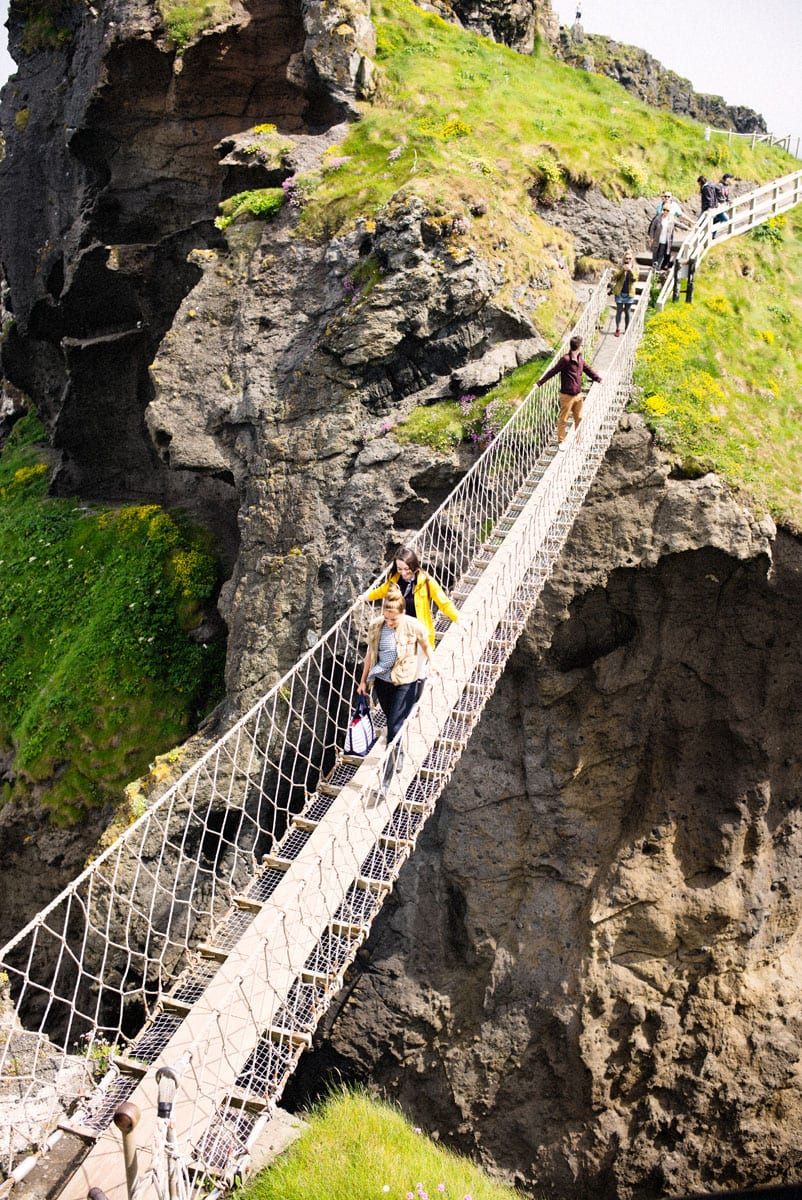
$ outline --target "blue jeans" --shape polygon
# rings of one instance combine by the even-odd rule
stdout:
[[[388,744],[393,740],[411,711],[418,697],[418,681],[399,685],[376,678],[373,683],[379,704],[386,717],[387,725],[387,740]]]

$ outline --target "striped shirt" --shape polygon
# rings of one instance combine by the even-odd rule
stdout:
[[[380,634],[376,664],[372,667],[368,675],[368,681],[379,679],[389,682],[391,681],[391,670],[395,663],[397,656],[396,640],[394,631],[385,622]]]

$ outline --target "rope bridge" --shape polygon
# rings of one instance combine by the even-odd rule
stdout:
[[[363,659],[369,608],[359,600],[266,696],[196,762],[147,812],[0,951],[11,1002],[0,1006],[0,1149],[7,1170],[25,1146],[50,1147],[66,1132],[83,1138],[92,1149],[62,1193],[67,1200],[102,1186],[110,1200],[125,1196],[120,1136],[109,1125],[126,1100],[140,1108],[139,1143],[145,1148],[157,1134],[157,1074],[167,1067],[181,1078],[174,1109],[174,1133],[199,1192],[205,1179],[230,1180],[242,1165],[371,925],[452,772],[551,571],[611,439],[625,404],[649,289],[645,290],[603,383],[592,387],[579,439],[570,435],[567,452],[554,453],[558,379],[532,392],[411,544],[454,598],[460,621],[439,634],[434,674],[399,735],[405,763],[383,788],[390,749],[378,742],[363,760],[341,752]],[[608,299],[605,274],[573,331],[592,343]]]

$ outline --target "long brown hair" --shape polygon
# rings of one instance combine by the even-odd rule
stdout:
[[[412,571],[416,572],[421,569],[421,564],[416,552],[411,547],[399,546],[396,550],[392,558],[391,569],[394,569],[396,560],[400,560],[406,564]]]

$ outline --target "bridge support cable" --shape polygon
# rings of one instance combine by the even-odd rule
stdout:
[[[435,655],[437,669],[399,736],[404,766],[387,772],[392,749],[378,743],[364,759],[350,759],[339,750],[361,667],[368,609],[356,603],[278,684],[70,886],[0,951],[12,998],[0,1037],[0,1120],[7,1160],[21,1141],[45,1138],[55,1123],[92,1146],[84,1162],[59,1194],[73,1200],[100,1186],[111,1200],[124,1200],[126,1183],[119,1135],[110,1124],[123,1101],[139,1108],[138,1145],[140,1176],[148,1172],[158,1140],[158,1077],[168,1070],[178,1077],[169,1140],[195,1180],[232,1178],[264,1124],[362,942],[452,772],[552,569],[609,443],[625,404],[648,297],[646,288],[603,379],[589,394],[580,437],[570,436],[566,452],[556,454],[557,381],[533,392],[415,539],[416,548],[457,597],[460,621],[442,633]],[[603,278],[574,330],[590,341],[607,306],[607,277]],[[3,1108],[11,1079],[16,1109]],[[23,1063],[16,1052],[24,1041],[30,1053]]]

